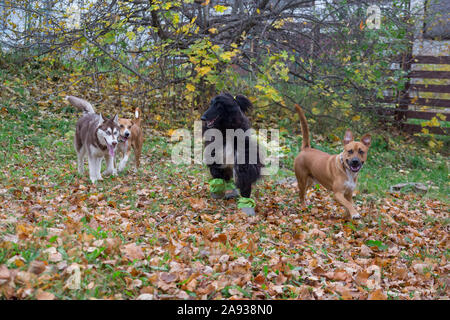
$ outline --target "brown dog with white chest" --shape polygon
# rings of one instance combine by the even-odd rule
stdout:
[[[367,158],[367,154],[371,143],[371,135],[365,134],[360,141],[353,141],[353,136],[351,131],[347,130],[344,137],[344,151],[336,155],[331,155],[316,149],[311,148],[307,121],[302,109],[296,104],[297,113],[299,114],[303,139],[301,151],[296,158],[294,162],[294,168],[298,184],[300,200],[304,206],[306,190],[316,181],[334,193],[334,198],[342,205],[346,208],[352,219],[357,219],[361,217],[354,207],[352,198],[357,182],[357,176]]]
[[[141,128],[141,123],[140,112],[139,108],[136,108],[135,113],[135,119],[131,120],[123,118],[119,118],[118,122],[120,129],[120,134],[118,139],[119,143],[117,148],[118,152],[123,154],[123,157],[120,162],[118,168],[119,172],[123,171],[133,148],[135,156],[135,164],[138,169],[140,165],[140,158],[142,150],[143,142],[143,132]]]

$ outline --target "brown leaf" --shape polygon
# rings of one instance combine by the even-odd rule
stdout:
[[[0,285],[7,281],[8,280],[10,276],[10,272],[6,266],[4,265],[0,265]]]
[[[319,266],[315,268],[312,271],[313,274],[320,276],[325,275],[325,271]]]
[[[202,210],[206,208],[207,204],[203,198],[188,198],[189,201],[191,206],[194,210]]]
[[[24,240],[30,237],[34,229],[34,227],[30,225],[26,224],[20,224],[16,226],[16,232],[19,239]]]
[[[366,286],[367,284],[368,276],[369,278],[370,274],[364,270],[358,272],[356,276],[355,281],[358,285],[362,286]]]
[[[33,273],[37,275],[38,275],[45,271],[46,267],[46,265],[44,262],[35,260],[30,263],[29,269],[28,271]]]
[[[266,279],[265,278],[262,274],[258,274],[254,279],[255,282],[259,284],[261,284],[265,283]]]
[[[51,293],[44,291],[40,289],[39,288],[36,294],[36,299],[39,300],[54,300],[55,298],[55,296]]]
[[[190,298],[190,297],[185,291],[181,290],[180,289],[176,295],[177,298],[179,299],[186,300]]]
[[[227,240],[227,235],[223,233],[216,235],[214,235],[211,240],[211,241],[220,242],[224,244],[226,244]]]
[[[167,283],[173,282],[177,280],[178,277],[177,274],[173,273],[163,272],[161,272],[160,277],[161,280]]]
[[[376,289],[376,290],[369,294],[368,300],[386,300],[387,298],[387,297],[383,292],[381,289]]]
[[[338,281],[345,281],[349,279],[351,279],[351,277],[345,270],[341,269],[336,269],[335,271],[327,272],[325,275],[328,279]]]
[[[127,259],[132,261],[135,260],[141,260],[145,258],[145,256],[141,247],[136,245],[135,243],[131,243],[121,247],[121,251],[125,256]]]

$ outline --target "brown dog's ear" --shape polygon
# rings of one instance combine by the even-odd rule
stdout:
[[[347,129],[345,133],[344,139],[343,141],[344,145],[345,145],[351,142],[352,140],[353,142],[353,137],[352,133],[350,129]]]
[[[368,147],[370,147],[371,141],[371,136],[370,134],[366,134],[361,138],[361,142]]]

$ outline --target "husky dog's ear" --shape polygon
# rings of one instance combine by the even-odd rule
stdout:
[[[105,120],[102,114],[99,115],[98,125],[99,127],[102,123],[103,125],[103,123]]]
[[[114,121],[117,125],[118,123],[118,114],[116,114],[113,118],[113,123]]]
[[[347,129],[345,133],[344,139],[343,141],[344,145],[345,145],[351,142],[352,140],[353,142],[353,135],[350,129]]]

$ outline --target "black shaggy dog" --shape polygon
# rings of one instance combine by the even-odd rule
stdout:
[[[203,136],[206,130],[211,129],[217,129],[222,133],[223,141],[223,154],[226,154],[226,144],[233,143],[234,153],[234,165],[213,163],[208,164],[212,177],[225,180],[227,183],[232,179],[234,174],[236,187],[238,188],[242,197],[250,199],[252,184],[259,179],[262,165],[260,157],[257,151],[256,159],[256,163],[252,164],[250,154],[250,139],[247,135],[245,138],[245,161],[238,161],[237,150],[237,138],[234,136],[234,143],[226,140],[226,129],[233,129],[235,130],[240,129],[246,131],[251,128],[250,122],[244,113],[248,111],[252,106],[251,102],[244,95],[238,95],[234,98],[231,94],[225,93],[217,96],[212,99],[208,110],[202,115],[201,120],[203,121],[202,130]],[[244,211],[250,215],[254,214],[253,208]],[[205,142],[205,147],[214,141],[213,139]],[[214,151],[212,155],[214,158]]]

